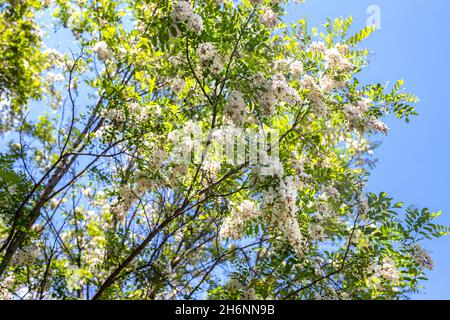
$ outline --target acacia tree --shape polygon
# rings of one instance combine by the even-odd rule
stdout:
[[[349,34],[352,18],[328,20],[322,29],[309,28],[305,19],[287,25],[282,18],[287,10],[297,5],[283,1],[245,0],[168,1],[84,0],[68,1],[2,0],[0,4],[0,42],[4,58],[0,71],[2,154],[0,165],[0,297],[38,299],[193,299],[197,298],[236,299],[398,299],[416,291],[433,261],[418,242],[448,234],[449,228],[433,223],[438,214],[394,202],[388,195],[368,193],[366,182],[375,161],[372,155],[379,136],[389,132],[382,119],[389,114],[408,121],[415,113],[416,97],[403,91],[401,81],[391,88],[378,84],[361,84],[356,77],[367,65],[368,50],[359,45],[374,29],[368,26],[356,34]],[[70,50],[59,52],[45,43],[51,36],[70,40]]]

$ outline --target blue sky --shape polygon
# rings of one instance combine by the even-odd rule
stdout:
[[[361,79],[365,82],[393,83],[399,79],[405,79],[406,88],[420,97],[421,101],[416,107],[420,115],[409,124],[390,118],[387,122],[391,129],[389,136],[384,139],[381,147],[375,151],[379,162],[371,177],[368,189],[374,192],[386,191],[398,200],[421,207],[427,207],[434,211],[442,210],[443,214],[439,220],[440,223],[450,225],[450,195],[448,183],[450,179],[450,168],[448,161],[450,154],[450,131],[448,122],[450,118],[450,1],[446,0],[306,0],[305,4],[292,6],[288,20],[306,16],[311,25],[322,25],[326,17],[344,17],[353,16],[357,28],[364,27],[369,16],[366,9],[371,5],[379,6],[381,14],[381,28],[362,44],[371,51],[370,66],[364,73]],[[424,247],[432,252],[436,266],[428,275],[430,280],[426,284],[422,294],[412,296],[413,299],[450,299],[450,236],[425,243]]]

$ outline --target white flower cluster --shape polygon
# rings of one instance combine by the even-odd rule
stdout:
[[[149,162],[149,169],[152,171],[157,172],[161,170],[163,165],[163,162],[167,156],[166,151],[155,143],[146,141],[144,145],[145,145],[145,149],[151,153],[151,158]],[[151,141],[153,140],[148,140]]]
[[[155,116],[160,115],[160,105],[153,105],[150,111],[148,107],[144,106],[137,102],[134,101],[129,103],[127,107],[128,111],[129,118],[137,124],[142,122],[148,120],[150,113]],[[103,117],[113,123],[120,124],[124,124],[127,120],[127,116],[125,110],[119,107],[120,108],[108,109],[103,111],[102,114]]]
[[[326,46],[324,42],[313,42],[310,44],[309,51],[310,52],[318,54],[324,54],[326,49]]]
[[[316,241],[323,241],[325,238],[324,229],[320,224],[316,224],[311,228],[310,233],[311,240]]]
[[[215,179],[217,175],[221,168],[221,164],[219,161],[215,161],[210,159],[206,159],[202,165],[202,169],[206,172],[210,174],[210,179]]]
[[[117,109],[112,109],[104,110],[102,114],[103,117],[108,120],[114,123],[121,124],[125,122],[126,120],[126,116],[125,112],[121,109]]]
[[[282,59],[279,59],[274,62],[274,70],[277,72],[284,72],[288,70],[292,61],[292,59],[290,58],[286,58]]]
[[[280,73],[278,73],[273,76],[271,80],[271,86],[270,90],[273,91],[273,92],[277,99],[283,100],[288,103],[293,104],[297,103],[301,100],[296,90],[290,86],[285,77]]]
[[[413,259],[421,268],[425,268],[431,270],[433,269],[433,262],[431,257],[426,250],[422,248],[419,244],[415,244],[412,249],[412,251],[411,255]]]
[[[368,129],[378,132],[388,133],[389,129],[383,122],[376,118],[367,116],[366,113],[370,107],[370,101],[366,99],[363,99],[354,104],[349,104],[345,105],[343,111],[346,117],[349,122],[350,129],[355,129],[360,131],[364,131]]]
[[[268,29],[272,29],[276,27],[280,22],[278,18],[278,16],[271,8],[267,7],[263,7],[263,12],[261,15],[261,20],[262,24],[266,26]]]
[[[352,68],[352,64],[345,56],[349,51],[348,45],[342,44],[336,44],[335,47],[328,49],[326,44],[321,41],[317,42],[312,42],[309,48],[309,52],[320,55],[323,55],[329,67],[337,70],[341,72],[349,72]]]
[[[347,118],[352,128],[356,128],[361,125],[364,121],[366,112],[370,105],[365,102],[367,101],[362,101],[355,104],[348,104],[344,106],[344,110],[343,111]]]
[[[316,81],[312,76],[308,75],[306,75],[302,80],[301,84],[304,89],[309,91],[308,92],[308,96],[314,104],[316,108],[316,110],[319,114],[323,115],[325,114],[327,110],[326,105],[324,102],[324,94],[321,88],[317,85]]]
[[[28,265],[34,263],[35,263],[38,258],[38,249],[35,245],[31,244],[22,248],[14,255],[13,260],[13,264],[22,265]]]
[[[339,52],[340,54],[344,55],[348,54],[350,50],[349,51],[349,46],[347,44],[339,43],[335,45],[335,47]]]
[[[300,184],[294,177],[290,176],[280,181],[280,187],[275,189],[271,187],[267,191],[263,191],[263,202],[264,208],[269,214],[269,223],[277,225],[284,237],[293,247],[298,257],[303,257],[307,248],[306,242],[301,232],[297,218],[298,208],[296,204],[298,191]]]
[[[174,6],[172,12],[172,17],[175,22],[180,22],[185,24],[189,29],[198,33],[201,33],[203,29],[203,20],[200,15],[196,14],[193,9],[190,3],[186,1],[178,1]]]
[[[207,43],[202,43],[198,45],[197,52],[198,56],[201,63],[204,64],[207,62],[211,61],[217,53],[217,52],[216,48],[214,44],[210,42],[205,42]]]
[[[89,241],[84,248],[83,254],[81,257],[81,262],[86,265],[88,269],[92,272],[98,272],[101,268],[101,264],[103,263],[107,253],[105,246],[105,240],[104,236],[96,236]]]
[[[319,87],[323,92],[328,94],[332,92],[337,89],[341,89],[345,86],[346,82],[344,81],[335,81],[330,75],[326,74],[322,76],[321,76],[319,80]]]
[[[78,6],[73,6],[72,3],[68,3],[68,13],[67,26],[71,29],[75,36],[77,40],[79,40],[81,36],[81,31],[83,30],[82,26],[83,20],[83,14],[82,9]]]
[[[388,260],[385,260],[381,266],[379,266],[378,271],[379,276],[384,279],[392,283],[392,284],[396,284],[399,282],[400,276],[398,270],[392,262]]]
[[[277,73],[269,79],[262,83],[261,84],[264,90],[264,92],[259,99],[259,103],[261,107],[262,111],[265,116],[269,116],[273,115],[276,111],[276,107],[279,102],[285,102],[290,105],[294,105],[300,102],[300,97],[298,93],[294,88],[290,86],[283,74]],[[257,80],[261,82],[261,79]]]
[[[370,141],[363,137],[354,138],[352,137],[346,137],[343,141],[345,142],[347,151],[349,149],[351,153],[357,155],[362,155],[367,153],[372,155],[373,151],[373,150],[370,144]]]
[[[327,49],[325,52],[325,59],[330,67],[338,70],[343,72],[347,72],[351,70],[352,66],[352,65],[349,60],[345,58],[345,56],[338,50],[339,49],[335,47],[333,48]]]
[[[258,170],[255,172],[261,177],[269,176],[274,177],[282,177],[284,174],[284,168],[282,163],[279,158],[280,157],[274,156],[269,156],[267,152],[267,150],[260,150],[259,157],[260,155],[260,165],[258,165]]]
[[[350,72],[352,65],[345,55],[348,51],[348,46],[343,44],[338,44],[333,48],[327,49],[325,42],[312,42],[309,48],[309,52],[316,54],[319,54],[324,56],[327,63],[330,68],[332,74],[326,73],[319,76],[318,83],[315,78],[309,75],[304,76],[301,82],[302,87],[306,90],[308,90],[308,97],[314,104],[318,113],[322,115],[326,114],[327,108],[324,100],[326,94],[331,94],[334,90],[343,88],[349,79],[345,78],[346,79],[335,80],[333,70],[337,71],[340,76],[345,72]]]
[[[349,136],[342,139],[346,146],[346,149],[349,155],[351,155],[355,166],[362,166],[366,165],[369,157],[373,155],[374,151],[371,145],[369,140],[363,137],[365,136],[353,137]]]
[[[140,122],[147,120],[149,116],[149,110],[138,103],[136,102],[132,102],[128,105],[129,113],[132,116],[133,120]]]
[[[332,186],[326,186],[322,191],[322,193],[319,198],[322,200],[326,201],[331,200],[335,201],[339,200],[340,196],[340,194],[338,190]]]
[[[192,161],[193,158],[195,162],[199,159],[201,152],[201,144],[203,136],[202,129],[200,125],[194,122],[189,120],[184,124],[182,128],[172,131],[168,135],[168,140],[173,143],[173,148],[171,152],[170,157],[172,163],[182,164],[186,164]]]
[[[375,118],[371,118],[368,122],[367,125],[368,123],[369,128],[375,131],[380,132],[387,134],[389,132],[389,128],[385,123],[380,120]]]
[[[214,44],[207,42],[208,43],[203,43],[198,46],[197,52],[202,68],[206,68],[214,74],[219,74],[223,70],[224,66],[224,59],[218,52]]]
[[[12,275],[8,274],[4,279],[0,281],[0,300],[11,300],[13,299],[12,288],[11,288],[14,282],[14,278]]]
[[[178,163],[170,167],[168,177],[167,176],[169,186],[178,186],[179,184],[178,178],[181,176],[186,176],[189,168],[187,164]]]
[[[224,109],[224,113],[227,118],[238,127],[240,127],[244,124],[245,120],[246,112],[246,104],[242,93],[238,91],[232,91],[229,95],[226,103]]]
[[[179,95],[184,88],[186,84],[185,80],[177,77],[172,80],[172,89],[175,93],[175,94]]]
[[[119,200],[111,206],[111,212],[114,217],[121,223],[123,224],[125,222],[127,214],[136,199],[135,193],[129,185],[126,185],[121,188],[120,193]]]
[[[153,180],[144,175],[140,174],[136,179],[136,190],[137,194],[143,194],[148,191],[154,188],[154,185]]]
[[[154,188],[154,184],[152,180],[146,177],[144,174],[140,173],[137,177],[134,185],[127,184],[121,187],[119,191],[119,195],[117,199],[111,204],[110,209],[111,213],[119,222],[123,224],[125,222],[127,214],[135,202],[139,200],[146,192]],[[162,161],[156,150],[155,151],[155,156],[157,159],[152,161]]]
[[[297,60],[297,61],[292,62],[290,65],[290,72],[294,78],[298,78],[299,77],[303,74],[304,68],[304,66],[302,62]]]
[[[367,196],[366,196],[363,194],[361,194],[358,198],[358,205],[360,213],[360,215],[366,215],[369,211],[369,202]]]
[[[260,212],[256,204],[249,200],[245,200],[235,208],[232,208],[231,213],[225,220],[219,232],[219,236],[223,239],[227,238],[231,238],[235,240],[242,238],[246,223],[250,220],[259,216]]]
[[[96,54],[99,60],[104,62],[105,61],[112,58],[112,52],[108,47],[108,46],[105,41],[99,41],[94,45],[93,50]]]

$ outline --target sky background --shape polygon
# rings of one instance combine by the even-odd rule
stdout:
[[[363,28],[371,14],[366,12],[369,6],[374,5],[379,7],[381,14],[381,28],[362,44],[371,51],[370,66],[360,79],[365,83],[394,83],[399,79],[405,79],[405,88],[420,97],[421,101],[416,107],[420,115],[407,124],[400,120],[390,118],[386,121],[391,129],[389,136],[383,139],[383,145],[376,150],[375,154],[379,161],[372,174],[368,187],[369,191],[377,193],[385,191],[399,201],[436,211],[442,210],[443,214],[438,221],[443,224],[450,225],[450,195],[448,183],[450,179],[450,167],[448,161],[450,154],[450,131],[449,127],[450,109],[450,1],[446,0],[307,0],[304,4],[291,6],[287,21],[307,17],[311,26],[324,24],[326,18],[345,17],[353,16],[355,28]],[[414,299],[450,299],[450,236],[424,243],[424,247],[432,252],[435,264],[434,270],[428,273],[429,279],[424,285],[423,293],[410,297]]]

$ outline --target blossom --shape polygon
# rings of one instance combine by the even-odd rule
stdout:
[[[246,223],[259,215],[259,210],[255,203],[249,200],[245,200],[236,207],[231,210],[231,214],[225,220],[219,232],[219,236],[223,239],[227,238],[231,238],[235,240],[240,239],[243,235]]]
[[[276,60],[274,64],[274,70],[276,70],[278,72],[283,72],[289,69],[289,68],[291,64],[291,59],[286,58],[284,59]]]
[[[315,225],[315,226],[311,228],[310,235],[312,240],[315,240],[320,241],[324,240],[324,228],[320,225]]]
[[[425,268],[431,270],[433,269],[433,262],[431,257],[426,250],[422,248],[419,244],[415,244],[412,248],[411,256],[414,261],[418,264],[421,269]]]
[[[223,70],[225,62],[222,56],[220,55],[216,55],[213,59],[209,67],[209,68],[212,73],[217,75],[218,74]]]
[[[205,160],[202,166],[202,169],[211,174],[214,178],[218,172],[219,172],[221,167],[221,163],[218,161],[209,160]]]
[[[202,43],[198,46],[197,51],[197,53],[199,57],[201,63],[204,63],[212,60],[216,54],[217,52],[215,45],[212,43],[208,42],[206,43]]]
[[[13,258],[13,263],[15,264],[22,265],[26,265],[34,263],[38,258],[38,249],[34,244],[30,244],[20,249]]]
[[[349,104],[345,105],[343,111],[347,118],[348,119],[350,128],[358,129],[362,131],[368,130],[372,130],[378,132],[388,133],[390,128],[380,120],[372,116],[372,117],[367,116],[366,114],[370,107],[372,103],[367,99],[363,99],[353,104]]]
[[[58,51],[52,48],[47,48],[41,53],[45,56],[52,59],[52,62],[54,66],[58,68],[62,68],[65,66],[64,61],[64,55]]]
[[[265,116],[269,116],[274,114],[276,110],[277,99],[275,95],[272,91],[267,91],[263,93],[259,99],[259,103],[262,109],[262,111]]]
[[[224,110],[224,114],[237,126],[242,126],[244,122],[245,118],[246,110],[246,104],[242,93],[238,91],[234,91],[229,94]]]
[[[356,245],[360,243],[363,238],[363,234],[360,229],[356,229],[356,231],[355,229],[351,235],[350,242],[350,243],[354,245]]]
[[[277,73],[272,77],[271,82],[271,88],[270,88],[275,94],[276,95],[281,98],[285,96],[289,91],[289,85],[286,80],[283,74],[279,73]]]
[[[12,287],[14,283],[14,279],[13,275],[9,274],[1,280],[0,281],[0,300],[12,300],[13,298],[13,292]]]
[[[369,141],[363,137],[356,138],[350,137],[348,137],[343,140],[345,143],[346,147],[352,155],[354,154],[355,156],[360,157],[366,154],[370,155],[373,154],[373,150],[371,146]]]
[[[349,52],[349,46],[346,44],[339,43],[335,45],[335,47],[339,52],[340,54],[345,55]]]
[[[52,72],[48,72],[46,76],[47,77],[47,81],[51,84],[53,84],[59,82],[63,82],[65,80],[64,75],[60,73],[56,74]]]
[[[341,54],[336,48],[330,48],[325,51],[325,58],[328,63],[333,66],[335,66],[339,64],[341,59],[342,59]]]
[[[94,45],[93,50],[96,54],[99,60],[101,61],[105,61],[111,58],[112,56],[112,52],[108,47],[108,46],[105,41],[99,41]]]
[[[268,214],[267,218],[269,223],[275,223],[285,239],[291,244],[298,257],[303,257],[307,248],[306,240],[301,233],[300,226],[297,220],[297,216],[298,208],[296,204],[298,189],[300,185],[298,180],[291,176],[281,179],[279,187],[275,188],[270,188],[262,192],[264,208]]]
[[[325,59],[331,68],[335,68],[341,71],[349,71],[352,67],[351,63],[345,58],[337,48],[330,48],[325,51]]]
[[[261,107],[262,111],[265,116],[270,116],[274,114],[276,110],[276,106],[278,102],[285,102],[292,105],[296,104],[300,101],[300,97],[295,89],[291,87],[282,73],[277,73],[269,79],[257,79],[259,80],[264,91],[259,99],[259,103]]]
[[[317,85],[316,81],[312,76],[308,75],[306,75],[303,79],[301,83],[302,87],[307,90],[308,90],[308,95],[310,99],[314,102],[316,109],[319,114],[325,114],[327,109],[325,104],[324,101],[324,96],[323,92],[319,86]]]
[[[149,116],[149,111],[148,109],[137,102],[131,102],[128,106],[129,112],[132,118],[139,123],[140,122],[147,120]]]
[[[301,61],[294,61],[294,62],[290,64],[290,71],[293,77],[297,78],[301,76],[303,72],[304,69],[303,64]]]
[[[368,121],[368,123],[369,127],[373,130],[376,131],[385,133],[385,134],[389,132],[389,127],[384,123],[380,120],[375,118],[373,118]]]
[[[339,199],[340,198],[340,194],[338,190],[332,186],[326,186],[323,190],[322,196],[321,194],[322,199],[326,200],[331,199],[335,201]]]
[[[117,109],[119,108],[115,109],[112,109],[104,110],[102,114],[103,117],[108,120],[115,123],[124,123],[126,120],[126,116],[125,112],[121,109]]]
[[[173,79],[172,80],[172,86],[171,86],[173,91],[178,95],[179,95],[184,88],[185,86],[185,80],[177,77]]]
[[[398,283],[400,276],[398,271],[394,264],[390,261],[389,260],[385,260],[381,266],[379,268],[378,272],[381,277],[382,278],[394,284]]]
[[[185,24],[191,30],[200,33],[203,29],[203,20],[200,15],[196,14],[193,9],[190,3],[186,1],[178,1],[174,6],[172,12],[172,19],[176,22],[180,22]]]
[[[325,43],[323,42],[312,42],[309,48],[309,51],[313,53],[320,54],[321,54],[325,53],[326,47]]]
[[[59,203],[59,199],[55,198],[52,198],[50,201],[50,208],[53,210],[55,210],[58,206],[60,202]]]
[[[279,157],[275,156],[269,156],[266,152],[262,151],[261,150],[260,157],[261,157],[260,161],[262,162],[261,175],[262,176],[282,177],[284,173],[284,170],[282,162],[280,161]]]
[[[207,42],[208,43],[203,43],[198,46],[197,52],[200,62],[202,66],[207,68],[214,74],[219,74],[222,70],[224,66],[224,60],[222,56],[218,53],[216,48],[214,44]]]
[[[270,8],[269,7],[265,7],[263,8],[263,12],[261,15],[261,21],[268,29],[272,29],[276,27],[279,23],[278,15]]]
[[[325,93],[331,93],[338,85],[335,80],[331,77],[327,75],[323,75],[319,80],[319,89]]]

